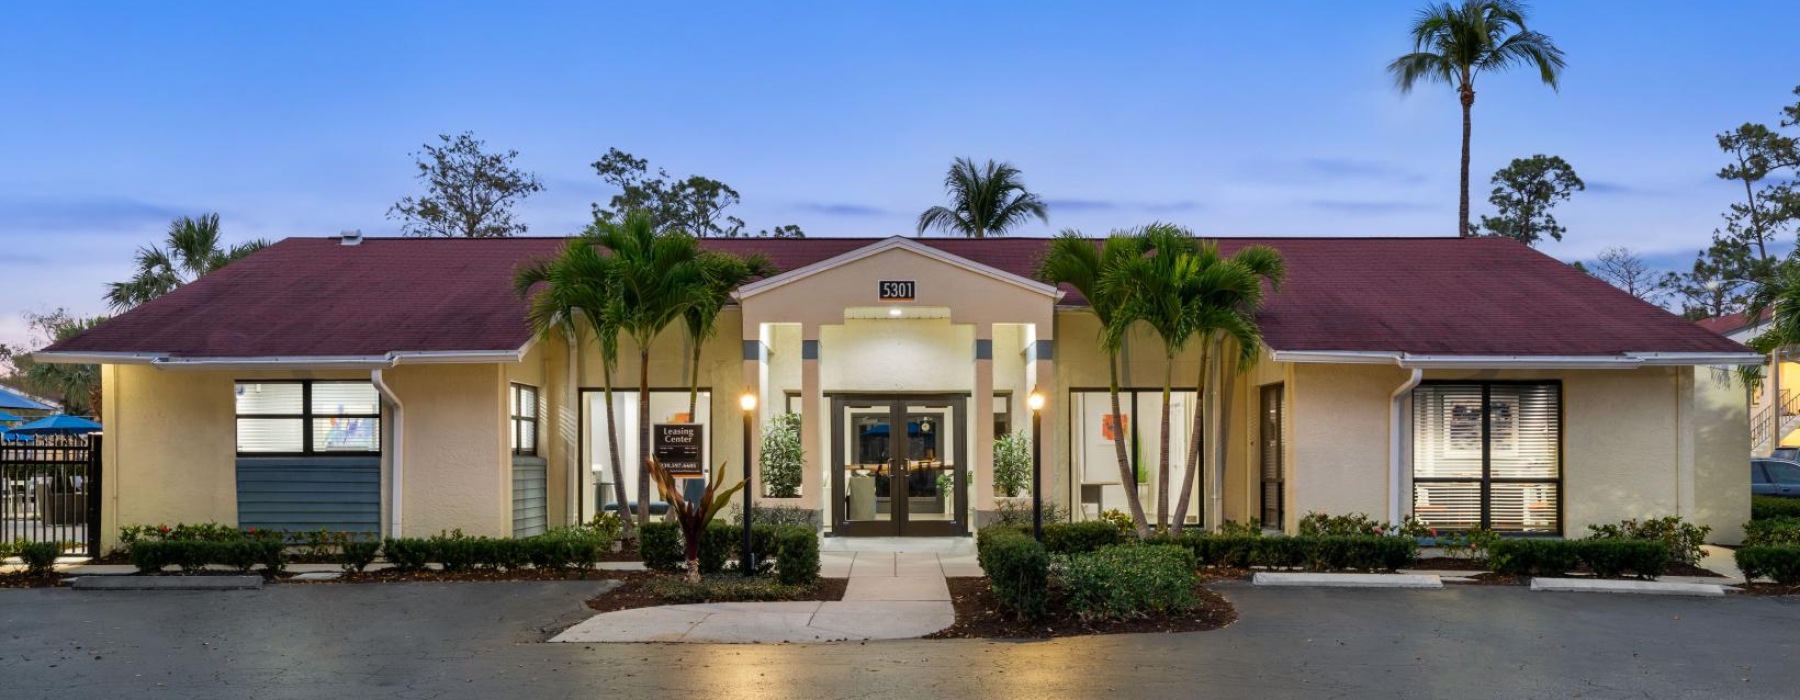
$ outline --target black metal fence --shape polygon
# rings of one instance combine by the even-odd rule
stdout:
[[[98,435],[39,436],[27,441],[0,441],[0,541],[11,542],[18,540],[62,543],[64,554],[94,556],[99,554],[101,487],[100,450],[102,437]]]

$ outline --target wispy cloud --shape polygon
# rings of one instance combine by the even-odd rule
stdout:
[[[1088,212],[1133,210],[1157,213],[1179,212],[1197,209],[1198,205],[1194,201],[1188,200],[1160,202],[1123,201],[1084,199],[1071,198],[1069,199],[1046,199],[1045,204],[1053,212],[1059,211],[1070,212]]]
[[[1396,201],[1360,200],[1312,200],[1304,203],[1307,207],[1348,214],[1357,214],[1374,215],[1427,210],[1429,206],[1421,203]]]
[[[850,203],[822,202],[803,202],[794,206],[798,210],[835,216],[856,217],[872,217],[888,215],[888,211],[879,207]]]
[[[1393,164],[1375,160],[1346,158],[1308,158],[1300,160],[1300,166],[1306,171],[1316,176],[1328,179],[1351,179],[1374,180],[1411,184],[1421,182],[1425,179],[1422,174]]]
[[[113,229],[134,229],[149,224],[162,224],[176,217],[197,215],[204,212],[194,209],[147,202],[133,198],[103,195],[66,197],[30,197],[0,196],[0,230],[31,232],[84,230],[102,232]]]

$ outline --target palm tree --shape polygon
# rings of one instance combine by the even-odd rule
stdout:
[[[1144,237],[1127,232],[1115,232],[1103,241],[1095,241],[1070,228],[1064,231],[1051,241],[1039,266],[1038,277],[1046,282],[1070,285],[1088,301],[1088,308],[1101,324],[1100,345],[1108,360],[1111,416],[1122,416],[1120,401],[1119,356],[1124,337],[1115,318],[1124,315],[1131,290],[1101,283],[1109,272],[1144,254]],[[1135,529],[1141,537],[1149,536],[1149,527],[1137,491],[1137,479],[1125,447],[1126,436],[1121,430],[1113,440],[1121,481]]]
[[[656,337],[703,299],[701,253],[696,238],[680,230],[658,232],[649,213],[634,211],[618,222],[598,221],[589,226],[588,237],[608,251],[611,307],[610,324],[632,339],[639,353],[638,452],[638,523],[648,522],[650,478],[649,464],[651,440],[649,370],[651,347]]]
[[[1156,504],[1156,531],[1167,530],[1169,513],[1171,400],[1174,364],[1194,334],[1194,307],[1190,302],[1190,291],[1194,284],[1192,277],[1197,273],[1191,253],[1195,245],[1191,232],[1178,226],[1158,223],[1146,227],[1139,233],[1147,254],[1125,259],[1102,273],[1101,288],[1107,293],[1124,300],[1123,308],[1110,319],[1117,327],[1109,332],[1121,336],[1141,322],[1159,337],[1165,351],[1165,371],[1162,384],[1160,433]]]
[[[1034,216],[1047,223],[1047,207],[1040,198],[1027,190],[1023,182],[1021,171],[1007,163],[997,163],[990,159],[978,167],[970,158],[956,158],[943,181],[952,206],[934,206],[923,212],[918,219],[918,233],[922,235],[929,229],[936,229],[973,238],[1000,236]]]
[[[162,246],[153,245],[139,249],[136,255],[137,272],[129,281],[110,283],[106,298],[114,311],[124,311],[162,295],[269,245],[266,240],[255,240],[225,248],[221,246],[218,214],[212,213],[195,218],[183,217],[172,220]]]
[[[1200,360],[1196,385],[1203,409],[1194,412],[1187,465],[1172,519],[1172,532],[1180,535],[1197,474],[1204,466],[1199,454],[1206,428],[1211,427],[1214,464],[1224,464],[1229,415],[1224,401],[1206,401],[1208,396],[1229,398],[1236,373],[1249,369],[1260,357],[1261,334],[1254,315],[1263,302],[1265,283],[1269,291],[1278,291],[1285,277],[1285,264],[1279,253],[1270,247],[1252,246],[1239,251],[1235,256],[1224,257],[1213,242],[1205,242],[1187,254],[1192,263],[1181,266],[1184,305],[1190,317],[1187,325],[1200,341]],[[1216,373],[1221,381],[1211,385],[1206,379]],[[1237,350],[1232,357],[1225,353],[1228,348]],[[1204,406],[1218,407],[1209,413]]]
[[[1462,106],[1462,128],[1459,213],[1459,237],[1470,237],[1469,212],[1471,109],[1475,99],[1474,78],[1483,71],[1500,71],[1523,63],[1536,67],[1542,82],[1557,90],[1561,71],[1565,65],[1564,54],[1547,36],[1525,28],[1525,6],[1513,0],[1465,0],[1460,6],[1447,3],[1434,4],[1420,11],[1411,29],[1413,52],[1397,58],[1388,67],[1401,93],[1409,93],[1419,81],[1447,83],[1456,89]]]
[[[683,314],[692,347],[691,353],[689,411],[690,420],[695,420],[702,348],[705,342],[715,335],[717,316],[731,300],[731,292],[746,283],[775,273],[776,269],[771,261],[760,253],[746,257],[709,251],[701,253],[698,262],[703,284],[700,297]]]
[[[618,298],[608,289],[612,282],[608,258],[600,255],[592,238],[583,237],[568,242],[555,258],[529,262],[516,271],[514,281],[515,292],[530,300],[527,320],[539,338],[548,338],[562,332],[578,349],[583,336],[577,320],[583,318],[594,332],[601,356],[607,439],[615,500],[619,505],[624,538],[631,539],[636,523],[623,512],[628,501],[619,449],[617,416],[614,407],[613,375],[618,359]]]

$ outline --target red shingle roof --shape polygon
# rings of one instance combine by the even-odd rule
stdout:
[[[1747,312],[1740,312],[1698,320],[1695,324],[1711,332],[1723,335],[1729,334],[1746,328],[1752,325]],[[1772,312],[1765,311],[1756,322],[1761,323],[1771,318]]]
[[[511,293],[511,275],[520,262],[556,253],[563,239],[368,239],[353,248],[329,238],[290,238],[53,347],[51,351],[160,353],[178,357],[363,356],[398,351],[516,350],[528,341],[524,303]],[[1288,265],[1288,282],[1260,314],[1266,340],[1276,350],[1400,351],[1415,354],[1498,355],[1617,355],[1629,352],[1744,352],[1743,347],[1524,246],[1505,239],[1339,238],[1219,239],[1227,254],[1254,243],[1280,249]],[[707,248],[737,253],[762,252],[787,271],[879,241],[863,237],[803,239],[708,239]],[[926,239],[927,245],[1018,275],[1031,277],[1047,238]],[[1063,303],[1082,303],[1072,291]]]

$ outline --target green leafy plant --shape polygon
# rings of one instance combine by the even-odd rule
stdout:
[[[1599,540],[1617,539],[1657,541],[1661,543],[1668,549],[1670,560],[1692,566],[1698,565],[1704,555],[1703,544],[1712,527],[1690,524],[1678,515],[1644,520],[1626,519],[1617,524],[1589,525],[1590,534],[1588,539]]]
[[[1800,545],[1800,516],[1790,518],[1774,518],[1747,522],[1744,526],[1745,533],[1743,543],[1746,546],[1775,545]]]
[[[988,576],[991,589],[1000,604],[1015,615],[1024,619],[1038,619],[1044,614],[1049,588],[1049,557],[1042,545],[1013,526],[990,526],[979,531],[977,538],[977,561]]]
[[[688,564],[687,577],[692,582],[697,582],[702,573],[700,560],[702,543],[708,524],[729,502],[734,493],[745,486],[742,482],[720,489],[724,474],[723,462],[714,468],[698,500],[690,502],[676,482],[674,475],[657,459],[652,458],[647,461],[650,473],[663,497],[669,504],[669,510],[681,527],[685,548],[685,557]]]
[[[803,479],[804,453],[801,437],[801,415],[793,413],[784,413],[775,416],[765,425],[761,440],[761,449],[758,462],[760,466],[764,496],[771,498],[798,498]]]
[[[423,570],[434,558],[434,544],[425,538],[387,538],[383,545],[383,553],[387,561],[401,572],[410,573]]]
[[[678,571],[683,564],[682,533],[679,524],[672,522],[662,521],[646,523],[639,528],[638,552],[641,559],[648,569],[659,571]]]
[[[1800,585],[1800,545],[1760,545],[1740,547],[1734,554],[1737,565],[1749,581],[1766,578],[1778,584],[1789,586]]]
[[[338,555],[338,562],[343,571],[347,573],[359,573],[364,571],[376,558],[382,543],[371,539],[353,539],[344,542]]]
[[[785,505],[755,505],[752,509],[752,525],[793,525],[816,529],[818,525],[818,511],[801,506]],[[741,507],[734,507],[730,520],[741,525],[743,515]]]
[[[44,577],[51,574],[57,557],[61,554],[62,546],[60,542],[21,542],[15,546],[17,553],[25,565],[27,574],[36,577]]]
[[[782,584],[809,586],[817,582],[821,569],[818,534],[809,526],[783,525],[774,527],[774,535],[776,555],[776,578]]]
[[[1096,520],[1079,522],[1046,524],[1043,529],[1043,545],[1048,553],[1065,555],[1087,553],[1093,552],[1103,547],[1121,544],[1124,540],[1121,531],[1111,523]]]
[[[1099,519],[1112,524],[1123,532],[1131,532],[1135,533],[1135,527],[1130,515],[1117,509],[1108,509],[1100,513]]]
[[[1494,544],[1501,540],[1501,535],[1495,531],[1484,527],[1458,532],[1444,532],[1437,537],[1437,543],[1444,551],[1446,555],[1452,558],[1464,558],[1483,563],[1488,561]]]
[[[1027,503],[1021,504],[1010,502],[999,502],[996,508],[996,521],[992,524],[1001,525],[1031,525],[1033,520],[1033,512],[1031,504]],[[1045,524],[1062,522],[1065,518],[1063,508],[1054,502],[1046,501],[1042,505],[1042,517]]]
[[[1031,474],[1032,462],[1032,449],[1030,440],[1022,430],[1011,434],[1002,436],[993,444],[993,478],[995,491],[1006,497],[1016,497],[1027,491]]]
[[[1054,582],[1068,594],[1068,606],[1082,619],[1138,619],[1190,609],[1195,605],[1194,588],[1198,582],[1195,560],[1187,548],[1168,545],[1106,546],[1090,553],[1073,555],[1062,559],[1054,574]]]
[[[1261,537],[1263,533],[1263,525],[1260,518],[1253,517],[1246,523],[1229,520],[1222,522],[1216,532],[1217,535],[1226,536],[1240,536]]]

